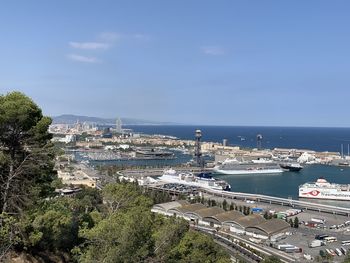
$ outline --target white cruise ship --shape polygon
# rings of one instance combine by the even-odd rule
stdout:
[[[320,199],[335,200],[344,200],[349,201],[350,199],[350,185],[348,184],[340,184],[330,183],[326,180],[322,178],[319,178],[316,182],[308,183],[299,186],[299,197],[306,198]]]
[[[247,162],[240,162],[235,159],[227,159],[220,165],[214,167],[213,171],[217,173],[229,175],[238,175],[261,174],[275,174],[282,173],[283,169],[276,163],[270,160],[255,160]]]
[[[162,176],[158,178],[160,181],[168,183],[174,183],[187,185],[217,190],[225,190],[229,191],[231,187],[230,186],[227,182],[221,180],[217,180],[213,178],[209,175],[204,173],[197,175],[195,175],[189,172],[184,173],[178,173],[174,170],[172,169],[168,169],[170,170],[165,170]]]

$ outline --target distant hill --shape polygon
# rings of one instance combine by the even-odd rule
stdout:
[[[53,124],[73,124],[77,122],[78,121],[82,123],[82,122],[93,123],[101,125],[106,125],[115,124],[116,122],[116,118],[101,118],[97,117],[81,116],[77,115],[63,114],[65,115],[56,116],[52,117],[53,120]],[[144,120],[129,118],[121,118],[122,124],[125,125],[169,125],[173,124],[174,125],[176,123],[166,122],[159,122]]]

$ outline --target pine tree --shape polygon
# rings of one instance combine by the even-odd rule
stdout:
[[[299,221],[298,217],[295,217],[294,220],[294,228],[298,228],[299,226]]]
[[[227,202],[225,198],[222,203],[222,207],[226,212],[227,210]]]

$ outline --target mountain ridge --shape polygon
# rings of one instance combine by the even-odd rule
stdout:
[[[77,121],[82,122],[93,123],[101,125],[108,125],[115,124],[117,119],[118,118],[108,118],[94,117],[81,115],[67,114],[61,114],[63,115],[56,116],[52,116],[53,124],[73,124],[77,122]],[[123,125],[174,125],[177,123],[167,122],[159,122],[133,118],[123,118],[122,116],[121,120]]]

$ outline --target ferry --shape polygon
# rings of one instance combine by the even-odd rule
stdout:
[[[167,169],[169,170],[165,170],[162,176],[158,178],[160,181],[168,183],[175,183],[193,186],[217,190],[223,190],[228,191],[232,188],[231,187],[228,183],[222,180],[217,180],[212,177],[212,176],[205,173],[202,173],[198,175],[194,175],[193,173],[187,172],[183,172],[179,173],[172,169]]]
[[[231,175],[238,175],[261,174],[278,174],[283,172],[283,169],[276,163],[271,160],[256,160],[244,162],[240,162],[235,159],[226,159],[222,164],[214,167],[213,171],[220,174]]]
[[[350,201],[350,184],[341,184],[329,183],[326,179],[322,178],[319,178],[316,182],[306,183],[302,185],[299,186],[299,197],[306,198],[320,199],[331,200],[339,200]]]

